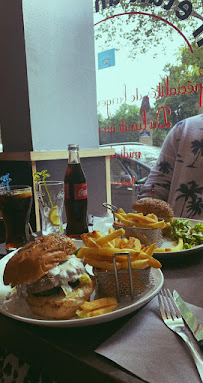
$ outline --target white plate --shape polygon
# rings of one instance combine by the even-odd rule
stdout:
[[[171,258],[175,256],[177,259],[177,256],[184,256],[193,254],[203,249],[203,244],[202,244],[189,249],[185,249],[178,251],[159,252],[156,252],[156,248],[153,255],[155,259],[164,259]],[[170,238],[164,237],[163,243],[161,247],[166,248],[171,248],[176,246],[177,244],[178,243],[171,239]]]
[[[179,251],[161,252],[156,252],[156,248],[154,252],[154,257],[160,260],[165,259],[170,259],[174,257],[177,258],[178,255],[180,257],[193,254],[203,249],[203,244],[202,244],[189,249],[184,249]],[[163,240],[161,247],[165,248],[169,247],[167,248],[175,247],[177,244],[177,242],[168,237],[164,237]],[[189,220],[193,226],[198,223],[203,223],[203,221],[199,220],[190,219]],[[175,219],[183,219],[185,218],[179,218],[175,217]],[[184,219],[186,220],[188,220],[188,219]]]
[[[32,324],[51,327],[78,327],[94,325],[111,321],[120,318],[137,310],[144,305],[150,301],[159,291],[163,285],[164,279],[162,272],[158,269],[152,269],[152,274],[153,283],[141,294],[132,301],[129,298],[120,304],[116,310],[110,313],[95,317],[82,319],[56,320],[47,320],[39,319],[30,312],[26,311],[26,315],[22,315],[21,313],[23,309],[22,302],[15,303],[15,307],[11,307],[7,309],[3,306],[3,302],[6,296],[11,289],[11,288],[3,284],[3,276],[5,265],[15,252],[12,252],[3,258],[0,262],[0,312],[5,315],[16,320]]]
[[[180,251],[160,252],[156,252],[156,248],[154,252],[154,257],[160,260],[170,258],[170,259],[174,257],[177,258],[177,256],[181,256],[190,255],[203,249],[203,244],[202,244],[189,249],[184,249]],[[106,219],[106,217],[101,219],[96,222],[94,226],[94,230],[102,231],[100,232],[104,235],[108,233],[108,229],[113,226],[113,214],[110,214]],[[175,247],[177,244],[177,242],[167,237],[163,237],[163,242],[161,246],[163,248]],[[199,220],[189,219],[192,225],[194,225],[197,223],[203,223],[203,221]],[[181,219],[185,219],[176,217],[174,218]],[[184,220],[188,220],[187,218]]]

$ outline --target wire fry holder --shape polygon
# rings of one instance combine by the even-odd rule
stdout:
[[[138,296],[144,292],[148,286],[152,284],[151,271],[151,266],[143,269],[132,269],[130,258],[130,252],[123,252],[122,251],[113,255],[113,271],[101,270],[95,267],[93,268],[93,272],[95,276],[96,280],[96,294],[97,298],[104,297],[116,297],[120,303],[124,299],[134,300]],[[120,255],[125,255],[128,259],[128,267],[124,270],[117,270],[116,257]]]
[[[105,207],[107,209],[111,210],[111,211],[113,214],[117,212],[118,210],[118,208],[114,205],[107,203],[103,203],[103,207]]]
[[[118,276],[118,272],[116,264],[116,257],[122,255],[122,256],[124,255],[128,257],[128,271],[130,287],[130,292],[131,300],[133,300],[134,296],[134,289],[133,284],[132,271],[130,255],[130,252],[121,252],[113,255],[113,261],[115,277],[117,293],[117,298],[120,303],[121,298],[120,295],[120,290]]]

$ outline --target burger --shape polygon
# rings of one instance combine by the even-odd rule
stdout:
[[[160,219],[162,219],[166,222],[172,222],[174,215],[174,213],[172,209],[168,203],[162,200],[155,198],[147,197],[135,201],[132,206],[132,209],[139,213],[139,212],[144,214],[145,215],[153,213]]]
[[[61,234],[50,234],[39,238],[34,242],[29,243],[15,253],[6,265],[4,272],[3,279],[5,285],[10,285],[15,288],[15,292],[17,297],[21,296],[25,299],[31,311],[38,316],[48,319],[67,319],[73,317],[78,309],[84,301],[88,300],[94,290],[95,284],[94,279],[87,273],[82,260],[77,258],[74,253],[76,249],[75,245],[71,238]]]

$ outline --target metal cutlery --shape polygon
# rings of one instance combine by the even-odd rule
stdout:
[[[173,291],[173,296],[175,303],[181,314],[183,318],[193,335],[196,339],[200,348],[201,348],[203,352],[203,327],[193,313],[192,313],[187,305],[182,299],[176,290]]]
[[[158,295],[159,305],[162,318],[164,322],[168,328],[176,333],[184,340],[190,351],[196,366],[202,382],[203,382],[203,360],[189,337],[188,338],[186,327],[183,320],[181,315],[175,303],[172,295],[169,289],[162,289]]]

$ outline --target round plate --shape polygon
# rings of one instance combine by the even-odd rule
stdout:
[[[156,248],[153,255],[154,257],[155,258],[159,260],[168,259],[172,259],[173,257],[177,258],[177,256],[181,257],[182,256],[190,255],[200,251],[202,248],[203,250],[203,244],[202,244],[189,249],[184,249],[179,251],[161,252],[156,252]],[[177,242],[168,237],[164,237],[163,240],[163,242],[161,246],[163,248],[172,248],[176,246],[177,244]],[[199,220],[189,219],[190,221],[193,226],[198,223],[203,223],[203,221]],[[175,219],[183,219],[185,218],[181,218],[175,217]],[[184,219],[187,220],[189,220],[188,219]]]
[[[200,251],[202,248],[203,250],[203,244],[194,247],[190,249],[185,249],[178,251],[157,252],[156,253],[156,248],[153,254],[153,257],[159,260],[173,258],[173,257],[177,258],[177,256],[184,256],[193,254]],[[169,248],[175,247],[177,244],[178,243],[169,238],[165,237],[164,236],[163,242],[161,247]]]
[[[202,244],[189,249],[184,249],[180,251],[160,252],[156,252],[156,248],[153,255],[153,257],[161,261],[162,260],[177,258],[177,256],[181,256],[190,255],[200,251],[202,248],[203,250],[203,244]],[[113,227],[113,215],[109,214],[109,217],[100,219],[97,220],[94,226],[94,230],[96,230],[101,231],[103,235],[107,234],[110,227]],[[161,246],[163,248],[171,248],[176,246],[177,242],[167,237],[163,237],[163,242]],[[197,223],[203,223],[203,221],[199,220],[189,219],[192,225],[194,225]],[[175,217],[175,219],[183,219],[185,218]],[[188,218],[184,219],[188,221]]]
[[[0,312],[5,315],[11,318],[27,323],[44,326],[53,327],[80,327],[93,325],[108,322],[120,318],[133,312],[137,310],[141,307],[147,303],[158,293],[162,286],[164,281],[163,275],[160,269],[152,269],[152,274],[151,272],[153,282],[143,293],[133,299],[133,301],[129,298],[127,298],[118,305],[117,309],[110,313],[95,317],[82,319],[77,319],[75,318],[67,320],[48,320],[40,319],[35,316],[30,312],[26,308],[23,314],[22,313],[23,307],[22,302],[17,301],[15,305],[4,308],[3,302],[6,296],[11,289],[10,287],[3,284],[3,275],[5,266],[8,261],[13,255],[16,252],[14,251],[3,258],[0,262]],[[92,297],[93,300],[94,293]]]

